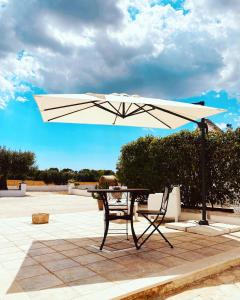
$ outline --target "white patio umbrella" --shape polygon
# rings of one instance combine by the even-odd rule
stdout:
[[[44,122],[58,122],[69,123],[92,124],[144,127],[155,128],[166,128],[173,129],[188,123],[193,122],[197,124],[201,130],[202,142],[201,160],[202,186],[202,219],[199,224],[208,224],[206,217],[206,195],[205,162],[205,137],[207,130],[207,126],[204,118],[226,111],[225,110],[217,108],[203,106],[204,103],[194,104],[158,99],[141,97],[137,95],[119,94],[103,94],[87,93],[85,94],[57,94],[35,95],[34,97],[40,110]]]

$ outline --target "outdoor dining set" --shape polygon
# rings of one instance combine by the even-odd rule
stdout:
[[[140,249],[143,244],[151,237],[153,233],[157,232],[169,245],[172,249],[173,246],[161,231],[160,226],[162,223],[166,214],[168,205],[169,197],[172,187],[166,186],[162,195],[162,199],[159,199],[159,205],[158,209],[153,210],[147,209],[138,209],[136,204],[141,200],[148,197],[149,193],[149,189],[137,188],[118,187],[118,188],[111,187],[104,189],[89,189],[88,192],[93,193],[98,193],[103,201],[104,209],[104,233],[100,248],[102,251],[108,234],[122,234],[122,232],[117,231],[120,229],[110,229],[110,222],[117,220],[126,220],[126,234],[128,240],[128,223],[130,223],[131,228],[132,236],[136,249]],[[147,220],[149,224],[145,230],[141,234],[137,236],[135,232],[134,225],[134,220],[137,214],[143,217]],[[150,229],[150,233],[146,233],[149,231]]]

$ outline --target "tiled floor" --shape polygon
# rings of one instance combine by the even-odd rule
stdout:
[[[238,233],[217,237],[208,237],[162,228],[174,246],[172,250],[158,235],[154,235],[141,250],[136,250],[131,239],[127,241],[124,236],[110,236],[107,240],[106,251],[100,252],[98,248],[103,232],[103,221],[102,212],[94,211],[52,215],[49,224],[41,225],[31,225],[31,217],[5,218],[0,219],[0,299],[65,299],[110,299],[123,293],[128,285],[134,286],[134,282],[140,278],[148,280],[160,275],[162,271],[169,270],[176,266],[184,265],[190,262],[222,253],[240,246],[240,237]],[[136,230],[139,234],[146,227],[146,223],[142,220],[135,223]],[[125,228],[124,224],[111,223],[111,228]]]

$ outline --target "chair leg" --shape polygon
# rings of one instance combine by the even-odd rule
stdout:
[[[128,231],[128,220],[126,220],[126,230],[127,240],[129,240]]]
[[[161,226],[162,220],[157,226],[153,223],[157,220],[158,216],[153,220],[155,221],[151,221],[147,216],[143,214],[143,217],[148,220],[150,224],[147,228],[140,236],[137,240],[142,237],[151,226],[155,227],[154,228],[154,229],[143,241],[139,246],[139,248],[148,240],[155,231],[159,231],[158,232],[169,245],[172,249],[173,247],[173,246],[169,241],[159,229],[160,224]]]
[[[109,219],[105,219],[105,228],[104,235],[100,248],[100,250],[102,250],[106,239],[109,227]]]
[[[165,236],[159,229],[158,227],[160,226],[160,225],[156,227],[154,224],[153,225],[161,236],[162,236],[166,243],[167,242],[172,249],[173,247],[173,246],[170,242]]]
[[[139,245],[138,244],[138,240],[134,229],[133,220],[133,216],[130,221],[132,234],[133,239],[135,246],[137,250],[140,249]]]

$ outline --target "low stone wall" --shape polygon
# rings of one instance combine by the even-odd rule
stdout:
[[[74,184],[70,183],[68,186],[68,194],[75,195],[84,196],[91,197],[91,193],[88,193],[87,190],[88,188],[92,188],[92,185],[88,185],[84,186],[84,189],[81,184],[81,188],[75,188]]]
[[[26,195],[26,184],[21,184],[20,189],[16,187],[16,188],[11,189],[7,190],[0,190],[0,197],[22,197]]]
[[[90,197],[92,196],[90,192],[89,194],[85,188],[85,190],[83,189],[73,189],[75,188],[71,189],[71,193],[69,194],[74,195],[76,195]]]
[[[68,191],[68,185],[45,185],[43,186],[27,186],[27,191],[31,191],[44,192],[44,191],[47,192],[51,192],[64,191]]]
[[[10,190],[0,190],[0,197],[21,197],[25,196],[26,192],[22,190],[17,189],[14,189]]]

